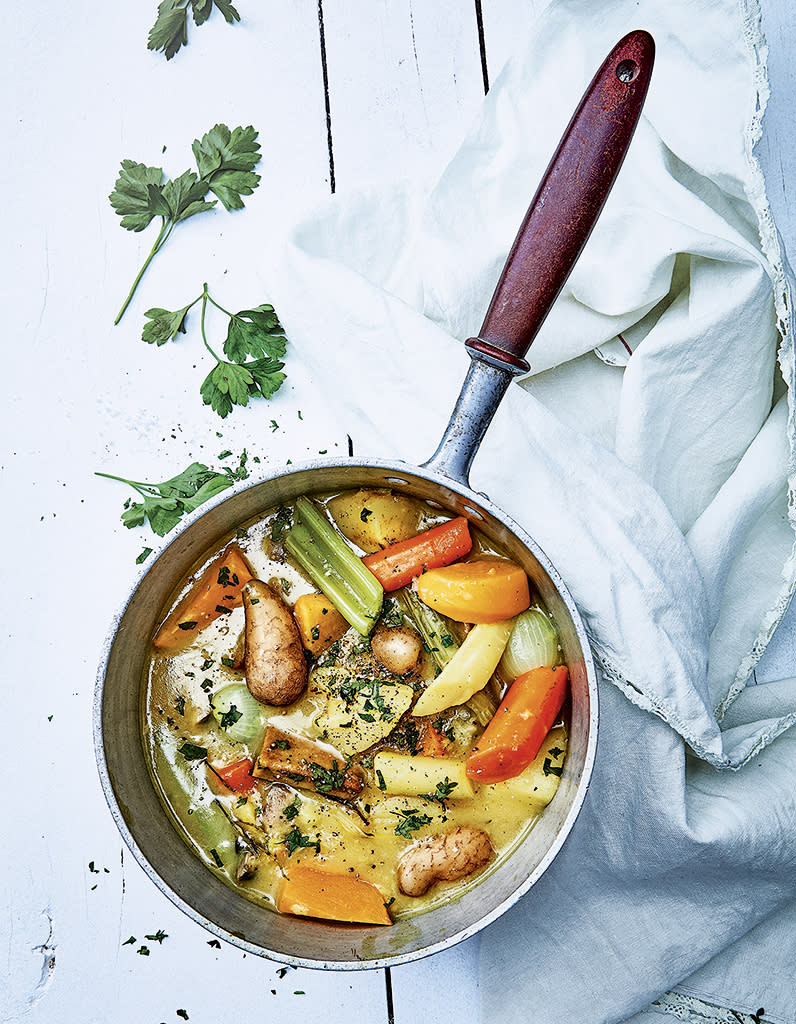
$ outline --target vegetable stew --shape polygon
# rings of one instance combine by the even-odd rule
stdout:
[[[395,491],[362,489],[321,497],[302,497],[245,525],[205,557],[175,594],[152,641],[143,712],[145,748],[157,788],[185,840],[210,869],[247,898],[281,913],[380,926],[454,899],[511,853],[555,794],[566,761],[568,685],[555,627],[524,573],[467,522]]]

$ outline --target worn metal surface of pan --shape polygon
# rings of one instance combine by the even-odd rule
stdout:
[[[97,762],[106,797],[120,833],[148,875],[177,906],[216,935],[254,953],[298,966],[335,969],[375,968],[407,962],[447,947],[481,930],[530,889],[554,859],[572,827],[584,799],[595,756],[598,720],[596,679],[584,625],[562,579],[531,537],[488,499],[469,488],[468,471],[479,444],[514,374],[526,370],[524,355],[581,250],[617,174],[641,110],[653,63],[654,45],[649,34],[638,31],[620,41],[595,76],[571,122],[537,192],[514,245],[479,336],[466,342],[472,361],[451,419],[434,456],[420,468],[397,462],[337,460],[307,463],[237,488],[206,511],[194,514],[142,576],[113,624],[104,651],[95,694],[94,725]],[[433,910],[383,927],[337,924],[276,914],[245,899],[208,870],[178,834],[153,785],[142,740],[142,687],[151,641],[173,590],[205,552],[219,545],[238,525],[303,494],[319,494],[363,487],[387,487],[439,505],[453,514],[463,515],[524,569],[554,619],[571,679],[570,747],[557,795],[512,854],[461,897]]]

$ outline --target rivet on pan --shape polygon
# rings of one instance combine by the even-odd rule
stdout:
[[[393,477],[387,477],[386,482],[391,485],[397,485],[408,486],[407,481],[401,478]]]
[[[468,513],[474,518],[483,521],[484,519],[483,514],[473,507],[468,505],[464,505],[464,510]]]
[[[629,84],[635,80],[639,73],[639,66],[633,59],[625,59],[619,63],[616,69],[616,76],[622,83]]]

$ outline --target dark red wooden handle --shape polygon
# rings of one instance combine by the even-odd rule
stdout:
[[[471,352],[523,372],[529,370],[525,355],[582,250],[610,192],[632,138],[646,96],[654,60],[654,42],[649,33],[640,30],[629,33],[616,45],[592,80],[560,142],[527,213],[509,255],[479,335],[465,342]]]

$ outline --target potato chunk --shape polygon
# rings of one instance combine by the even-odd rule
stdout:
[[[363,489],[354,492],[346,492],[331,499],[328,503],[328,508],[337,526],[346,537],[366,552],[372,553],[389,544],[412,537],[418,532],[421,514],[419,504],[409,497],[387,491]]]

